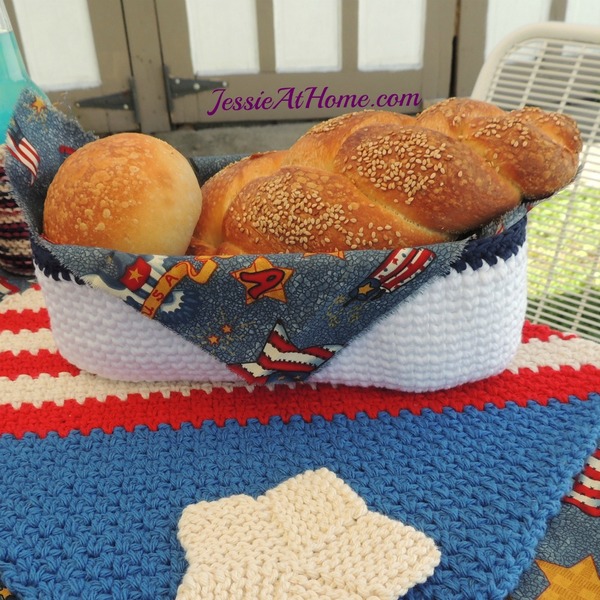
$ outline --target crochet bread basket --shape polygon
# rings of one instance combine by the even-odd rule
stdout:
[[[7,172],[31,231],[36,273],[48,307],[53,335],[63,356],[80,368],[108,378],[128,380],[183,380],[261,384],[296,381],[310,381],[424,391],[447,388],[495,374],[506,368],[519,346],[526,305],[526,214],[530,206],[524,204],[471,237],[457,242],[388,251],[353,251],[328,254],[285,254],[200,257],[134,255],[111,250],[51,244],[41,234],[43,203],[48,185],[65,157],[94,137],[47,104],[42,111],[32,94],[25,91],[12,119],[13,153],[7,162]],[[224,166],[232,157],[192,159],[201,182]]]

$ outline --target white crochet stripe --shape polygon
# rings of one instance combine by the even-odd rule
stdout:
[[[34,332],[27,330],[22,330],[18,333],[7,331],[0,332],[0,351],[7,349],[15,354],[24,351],[37,355],[40,350],[47,350],[51,352],[57,352],[56,344],[51,332],[49,329],[40,329]]]
[[[515,373],[523,369],[530,369],[536,373],[540,367],[550,367],[556,370],[566,367],[571,367],[578,370],[584,365],[589,365],[600,368],[600,345],[591,341],[576,337],[565,340],[557,336],[551,336],[547,342],[539,339],[531,339],[526,343],[520,345],[514,358],[507,368]]]
[[[25,227],[23,220],[23,216],[22,212],[18,209],[10,208],[12,209],[0,209],[0,213],[2,220],[2,224],[21,224]],[[24,243],[24,247],[30,247],[29,240],[22,240]]]
[[[26,310],[31,310],[37,312],[45,308],[45,302],[42,292],[36,288],[29,288],[21,293],[5,296],[0,304],[0,313],[5,313],[13,310],[19,312]]]
[[[4,377],[0,378],[0,405],[12,405],[16,410],[24,405],[31,405],[39,409],[44,403],[49,402],[62,407],[67,399],[76,401],[81,404],[91,398],[103,402],[110,396],[126,401],[130,394],[140,395],[147,399],[153,393],[159,393],[167,398],[173,393],[180,393],[188,397],[192,389],[210,392],[217,386],[213,384],[201,384],[188,382],[128,382],[103,379],[89,373],[83,372],[74,376],[68,373],[61,373],[56,377],[46,374],[42,374],[35,378],[27,375],[21,375],[13,380]],[[228,391],[232,391],[234,387],[248,387],[243,384],[224,383],[218,386]]]

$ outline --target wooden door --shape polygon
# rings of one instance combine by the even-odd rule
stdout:
[[[325,118],[355,109],[380,107],[401,112],[417,112],[428,101],[449,95],[456,0],[287,0],[155,0],[164,62],[169,76],[171,120],[173,124],[316,119]],[[417,41],[402,44],[405,38]]]
[[[7,6],[15,32],[31,76],[48,94],[51,100],[67,113],[74,116],[85,128],[99,132],[109,132],[139,129],[139,117],[136,113],[134,91],[132,87],[133,72],[122,0],[60,0],[52,3],[41,0],[7,0]]]

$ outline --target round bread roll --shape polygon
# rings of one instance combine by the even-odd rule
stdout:
[[[61,166],[48,189],[44,210],[44,235],[52,243],[101,247],[139,254],[184,255],[202,209],[202,193],[193,169],[185,157],[166,142],[145,134],[135,133],[120,133],[93,141],[74,152]]]

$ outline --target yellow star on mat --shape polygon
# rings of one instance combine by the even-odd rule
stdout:
[[[218,345],[220,340],[218,336],[214,335],[212,335],[208,337],[208,339],[209,343],[214,346],[214,345]]]
[[[38,96],[37,95],[34,101],[35,102],[32,102],[30,106],[39,114],[48,107],[42,98]]]
[[[249,267],[232,272],[231,275],[246,288],[246,304],[250,304],[262,298],[271,298],[285,303],[287,300],[285,292],[285,285],[293,274],[294,270],[292,269],[274,266],[266,257],[258,257]]]
[[[600,598],[600,577],[592,556],[588,555],[584,559],[570,567],[539,560],[535,561],[548,580],[550,584],[538,598],[538,600],[590,600]]]

